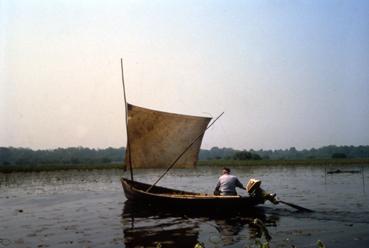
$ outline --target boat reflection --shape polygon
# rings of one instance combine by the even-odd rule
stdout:
[[[262,208],[254,208],[243,211],[222,213],[209,211],[177,210],[166,209],[164,206],[159,208],[154,206],[134,204],[130,201],[126,201],[124,207],[122,217],[124,241],[125,247],[129,248],[138,247],[157,247],[159,243],[164,247],[193,247],[198,243],[204,243],[206,247],[219,247],[238,244],[242,245],[254,243],[256,239],[266,239],[271,238],[265,226],[275,226],[278,221],[278,217],[274,216],[266,216]]]

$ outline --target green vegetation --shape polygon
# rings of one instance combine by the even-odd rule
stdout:
[[[123,168],[124,148],[119,148],[93,149],[80,147],[70,148],[60,148],[52,150],[33,150],[26,148],[0,147],[0,172],[6,173],[13,172],[49,171],[56,170],[79,169],[104,169]]]
[[[50,150],[34,150],[26,148],[0,147],[0,165],[10,166],[15,165],[19,166],[48,165],[52,164],[61,165],[97,164],[104,164],[122,162],[124,157],[124,148],[111,148],[111,147],[104,149],[94,149],[79,147],[65,148],[61,148]]]
[[[123,169],[123,163],[97,163],[85,164],[81,163],[77,164],[48,164],[42,163],[44,164],[22,165],[1,165],[0,168],[0,173],[23,172],[32,172],[47,171],[68,170],[72,169],[81,170],[105,169]]]
[[[362,165],[369,165],[369,158],[362,159],[318,159],[284,160],[228,160],[206,160],[198,161],[198,166],[223,166],[227,167],[238,166],[245,166],[266,165],[264,166],[273,165],[313,165],[351,165],[355,164]]]
[[[332,155],[332,159],[343,159],[347,158],[346,154],[342,153],[333,153]]]
[[[209,150],[201,150],[199,156],[199,160],[229,159],[234,159],[235,154],[242,152],[246,152],[259,155],[263,160],[291,160],[314,159],[329,159],[335,154],[342,157],[333,157],[334,158],[343,158],[343,157],[352,159],[359,158],[369,158],[369,146],[337,146],[331,145],[318,148],[313,148],[309,149],[297,150],[294,146],[288,149],[266,150],[255,150],[251,149],[247,151],[245,150],[241,151],[230,148],[222,148],[214,147]]]
[[[236,160],[260,160],[262,159],[258,154],[249,152],[247,151],[239,151],[241,152],[237,152],[233,155],[233,159]]]

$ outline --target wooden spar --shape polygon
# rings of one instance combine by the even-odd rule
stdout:
[[[294,204],[280,200],[277,201],[280,203],[282,203],[291,207],[299,210],[300,211],[310,212],[314,212],[313,210],[302,207],[295,204]]]
[[[223,111],[206,129],[189,144],[186,148],[174,161],[167,169],[157,180],[156,182],[149,187],[146,191],[147,192],[148,192],[163,178],[176,163],[186,152],[189,148],[190,149],[193,144],[199,139],[203,136],[207,129],[209,129],[224,113]]]
[[[124,81],[123,64],[123,60],[121,57],[121,67],[122,79],[123,91],[125,106],[125,114],[126,126],[127,140],[126,155],[127,157],[127,150],[128,152],[128,160],[130,171],[131,180],[133,181],[133,174],[131,157],[130,150],[130,144],[128,136],[128,110],[126,96],[125,85]]]

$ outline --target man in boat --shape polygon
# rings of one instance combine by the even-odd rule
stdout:
[[[237,195],[236,188],[237,187],[247,190],[250,196],[260,198],[264,201],[268,200],[274,204],[278,204],[278,200],[275,193],[269,193],[264,190],[260,187],[262,181],[255,179],[250,179],[245,188],[236,176],[230,174],[230,169],[225,167],[222,172],[224,174],[220,176],[214,192],[215,195],[230,196]]]
[[[226,196],[233,195],[237,195],[236,188],[237,187],[241,188],[245,190],[247,190],[246,189],[239,180],[236,176],[230,174],[231,169],[224,167],[222,171],[223,175],[219,177],[219,179],[215,189],[214,192],[215,195],[221,195]]]

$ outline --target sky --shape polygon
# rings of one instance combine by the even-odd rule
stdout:
[[[369,145],[369,1],[216,1],[194,1],[150,0],[84,1],[0,0],[0,146],[27,147],[34,149],[80,146],[95,148],[117,147],[126,146],[125,116],[120,65],[120,57],[124,62],[124,75],[128,101],[136,105],[168,112],[215,117],[224,111],[224,115],[205,134],[202,147],[208,149],[214,146],[241,149],[285,149],[291,147],[301,149],[331,145]]]

